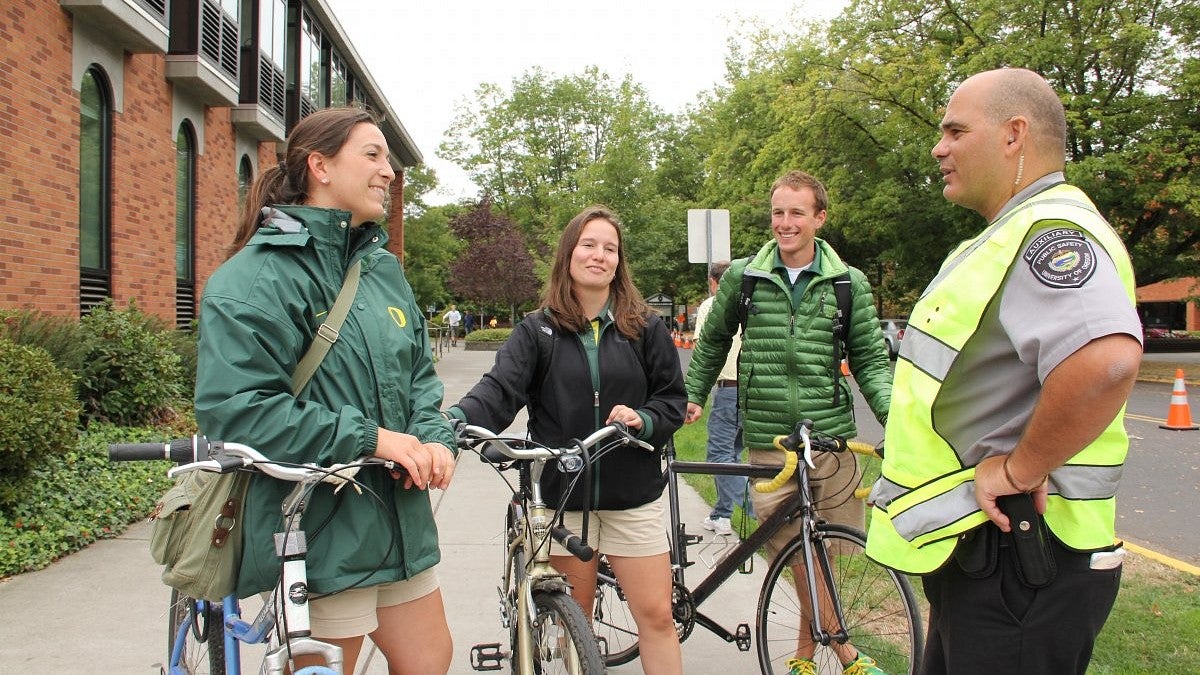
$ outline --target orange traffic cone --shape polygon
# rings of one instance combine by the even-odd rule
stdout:
[[[1200,428],[1192,423],[1185,385],[1183,369],[1177,368],[1166,424],[1159,427],[1171,430],[1196,430]]]

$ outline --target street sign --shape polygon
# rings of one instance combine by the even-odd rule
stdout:
[[[729,211],[724,209],[688,209],[688,262],[693,263],[707,263],[730,259],[730,224]]]

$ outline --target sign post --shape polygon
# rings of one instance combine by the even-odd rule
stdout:
[[[688,262],[693,263],[704,263],[708,265],[717,260],[730,260],[730,224],[729,211],[724,209],[688,209]]]

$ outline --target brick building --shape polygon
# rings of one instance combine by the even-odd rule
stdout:
[[[1158,329],[1200,331],[1200,277],[1189,277],[1163,281],[1138,288],[1136,292],[1139,312],[1145,327],[1149,329]]]
[[[108,296],[123,304],[133,297],[141,308],[184,326],[192,319],[204,282],[227,255],[243,196],[261,168],[277,161],[288,131],[299,118],[323,106],[361,104],[379,114],[397,178],[393,185],[389,248],[401,252],[404,170],[423,159],[324,0],[5,0],[0,8],[0,308],[34,308],[57,315],[77,316]]]

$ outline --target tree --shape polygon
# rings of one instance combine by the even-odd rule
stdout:
[[[526,247],[522,233],[510,219],[494,213],[491,202],[485,199],[475,208],[461,214],[451,220],[448,227],[466,245],[450,268],[451,275],[449,285],[456,297],[489,305],[507,307],[510,312],[510,319],[515,322],[519,308],[537,299],[538,285],[534,270],[533,259]]]

